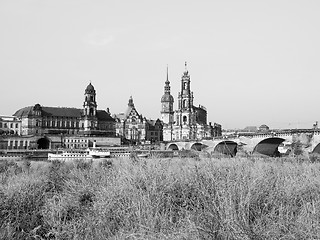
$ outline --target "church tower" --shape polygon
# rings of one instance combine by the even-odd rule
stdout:
[[[170,82],[168,78],[168,66],[167,68],[167,78],[165,84],[164,90],[164,94],[161,99],[162,108],[161,113],[161,120],[162,120],[164,124],[172,124],[173,122],[173,116],[174,112],[173,111],[173,107],[174,99],[170,92]]]
[[[192,115],[193,109],[193,92],[191,92],[190,83],[190,76],[187,69],[187,64],[185,61],[185,70],[182,76],[181,81],[181,90],[179,94],[178,95],[178,112],[180,113],[178,116],[177,123],[180,125],[192,125],[193,123],[193,113]]]
[[[96,92],[93,86],[90,81],[90,83],[85,90],[85,100],[83,104],[84,126],[83,126],[85,131],[97,129],[97,109],[96,96]]]

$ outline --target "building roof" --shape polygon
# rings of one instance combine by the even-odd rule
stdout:
[[[261,129],[269,129],[269,127],[267,125],[263,124],[258,128]]]
[[[165,93],[162,97],[161,100],[161,102],[174,102],[174,99],[172,95],[170,94]]]
[[[81,109],[74,108],[56,107],[41,107],[42,116],[47,116],[66,117],[81,117]],[[29,106],[18,110],[12,115],[19,117],[25,117],[31,115],[32,115],[32,111],[34,106]]]
[[[41,115],[44,116],[63,117],[76,118],[80,118],[82,115],[82,109],[75,108],[55,107],[41,107]],[[22,108],[15,112],[13,115],[17,117],[26,117],[32,115],[32,111],[34,106],[30,106],[28,107]],[[105,121],[114,121],[114,119],[104,110],[97,110],[97,116],[98,120]]]
[[[97,110],[97,116],[98,120],[103,121],[114,121],[116,120],[109,115],[111,114],[109,114],[104,110]]]
[[[91,85],[91,81],[88,86],[86,88],[85,92],[88,93],[94,93],[95,91],[95,90],[92,84]]]

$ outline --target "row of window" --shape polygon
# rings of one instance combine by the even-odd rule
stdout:
[[[19,124],[17,123],[9,123],[11,124],[7,123],[4,123],[0,122],[0,128],[9,128],[9,125],[11,129],[14,128],[19,128]]]
[[[58,127],[75,128],[79,128],[79,122],[75,122],[71,121],[72,122],[66,121],[62,121],[56,120],[58,121],[52,120],[53,121],[47,120],[43,120],[42,123],[42,127]],[[41,121],[37,120],[39,121],[36,121],[36,127],[40,127],[41,125]],[[83,129],[84,125],[82,122],[82,127]]]
[[[52,120],[43,120],[41,126],[41,121],[39,120],[37,121],[36,122],[36,127],[46,127],[50,128],[50,127],[54,128],[58,127],[56,128],[79,128],[80,124],[80,122],[76,122],[70,121],[72,122],[66,121],[62,121],[56,120],[58,121]],[[100,125],[99,127],[101,130],[104,129],[108,130],[113,128],[113,125],[111,124],[107,124],[105,125]],[[81,123],[81,128],[84,128],[84,123]]]
[[[89,140],[83,139],[65,139],[65,142],[75,143],[86,142]]]

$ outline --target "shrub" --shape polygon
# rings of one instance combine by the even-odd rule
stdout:
[[[99,161],[99,166],[102,168],[108,169],[112,168],[113,164],[112,160],[110,159],[103,159],[100,163]]]
[[[25,183],[21,184],[16,187],[8,187],[5,192],[0,192],[0,235],[1,239],[32,239],[36,236],[45,237],[48,231],[48,226],[45,225],[43,221],[43,217],[41,213],[41,209],[45,202],[44,189],[44,183],[40,180],[26,179]]]

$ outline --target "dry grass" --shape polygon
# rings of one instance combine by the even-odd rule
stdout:
[[[21,164],[21,171],[14,171],[12,165],[1,173],[0,200],[0,239],[184,239],[317,239],[320,233],[320,164],[293,159],[222,158],[218,159],[203,158],[199,159],[159,159],[153,158],[134,161],[127,159],[116,159],[112,162],[88,163],[79,162],[66,164],[57,163],[32,163],[28,169],[28,164]]]

